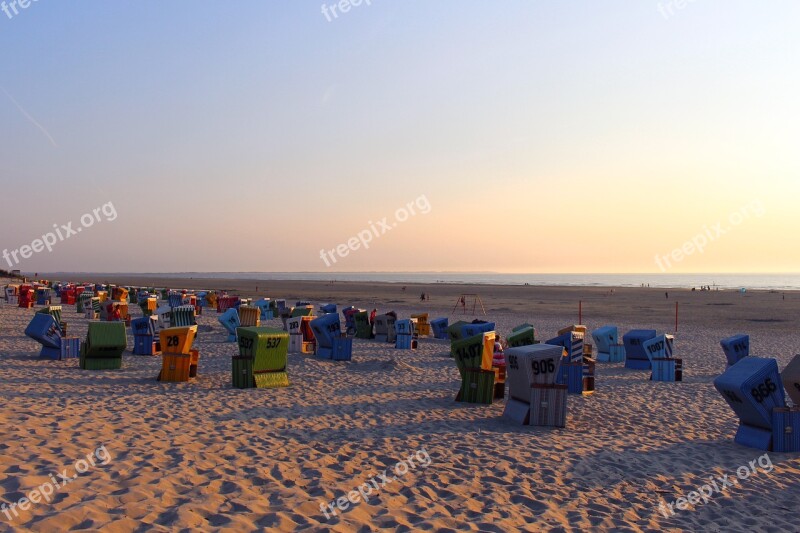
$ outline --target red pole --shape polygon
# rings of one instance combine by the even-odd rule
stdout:
[[[582,301],[579,300],[579,319],[578,323],[579,325],[582,324]]]
[[[677,301],[675,304],[675,330],[676,334],[678,330],[678,315],[679,305]]]

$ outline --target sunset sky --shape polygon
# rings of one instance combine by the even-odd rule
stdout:
[[[800,59],[800,3],[697,0],[680,9],[667,1],[588,2],[372,0],[331,16],[330,3],[304,1],[61,2],[42,0],[0,17],[0,249],[13,251],[64,225],[80,226],[81,216],[110,202],[115,212],[70,237],[12,266],[27,271],[169,272],[174,271],[341,271],[662,272],[655,257],[669,256],[669,272],[796,272],[800,261],[795,232],[800,225]],[[319,251],[332,250],[385,219],[392,229],[327,266]],[[396,211],[417,200],[416,214],[398,222]]]

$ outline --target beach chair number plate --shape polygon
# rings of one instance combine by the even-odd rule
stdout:
[[[724,390],[723,393],[731,402],[738,403],[743,403],[743,400],[733,391],[728,390]]]
[[[178,346],[179,342],[179,337],[177,336],[168,336],[167,339],[167,347],[173,347]]]
[[[769,395],[777,390],[776,384],[772,382],[771,378],[767,378],[764,382],[755,387],[750,391],[754,399],[759,403],[763,403],[764,400],[769,397]]]
[[[532,366],[533,374],[535,375],[546,374],[555,372],[555,364],[554,359],[550,358],[545,360],[532,360]]]
[[[649,346],[648,347],[649,352],[652,354],[660,352],[664,349],[664,341],[660,341],[658,342],[653,344]]]

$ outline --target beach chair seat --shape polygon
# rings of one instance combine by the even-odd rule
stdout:
[[[184,305],[185,299],[184,294],[177,292],[172,292],[168,294],[168,305],[171,307],[178,307]]]
[[[232,379],[233,387],[242,389],[255,387],[255,381],[253,371],[253,357],[248,357],[234,356],[232,359]]]
[[[597,355],[596,360],[599,362],[611,362],[611,346],[618,345],[619,343],[619,332],[616,326],[607,325],[596,329],[591,333],[593,341],[597,347]]]
[[[290,315],[292,318],[297,317],[309,316],[313,316],[314,306],[309,304],[310,305],[298,306],[293,308]]]
[[[192,355],[188,354],[162,353],[162,368],[157,379],[162,382],[188,382],[190,378],[192,358]]]
[[[382,315],[376,315],[375,320],[375,340],[379,342],[394,343],[396,342],[396,330],[395,328],[396,318],[394,314],[384,314]]]
[[[161,354],[161,346],[160,341],[156,340],[155,335],[147,334],[149,335],[134,335],[134,347],[132,353],[136,355],[153,356]]]
[[[655,381],[662,381],[671,382],[682,381],[682,360],[673,357],[674,345],[674,335],[662,334],[644,342],[643,347],[650,361],[652,372],[650,380]]]
[[[157,314],[158,304],[158,298],[150,296],[146,298],[144,302],[140,303],[141,310],[144,316],[151,316]]]
[[[431,335],[431,326],[429,322],[429,313],[418,313],[414,314],[411,314],[411,318],[416,320],[416,329],[418,336],[422,337],[426,337]]]
[[[714,380],[714,386],[739,418],[740,423],[734,441],[740,444],[767,451],[771,450],[773,435],[773,409],[786,407],[786,400],[776,360],[752,357],[747,357],[734,364]]]
[[[732,366],[742,359],[749,356],[749,350],[750,346],[749,335],[743,334],[738,334],[721,340],[720,344],[726,357],[728,367]]]
[[[509,347],[516,347],[537,344],[535,329],[533,326],[525,324],[514,328],[506,340]]]
[[[781,374],[782,382],[790,398],[795,406],[800,406],[800,355],[796,355],[784,369]]]
[[[320,304],[319,309],[321,314],[328,314],[337,313],[337,305],[335,304]]]
[[[643,343],[657,336],[656,330],[644,329],[637,329],[627,332],[623,337],[623,341],[625,352],[625,368],[641,370],[650,370],[651,366],[650,359],[644,349]]]
[[[460,390],[455,400],[467,403],[488,404],[494,403],[495,395],[495,382],[496,374],[494,370],[487,370],[470,368],[465,370],[462,376],[462,381]]]
[[[81,342],[79,338],[75,337],[62,337],[61,342],[59,360],[63,360],[76,358],[80,359]]]
[[[568,385],[555,384],[551,385],[533,384],[531,388],[530,413],[530,418],[529,425],[534,426],[538,426],[557,427],[564,428],[566,424]]]
[[[208,307],[213,308],[218,310],[218,295],[213,291],[209,291],[205,297],[205,301]]]
[[[76,294],[75,289],[65,289],[61,291],[59,297],[62,305],[76,305]]]
[[[197,369],[199,361],[199,351],[191,347],[197,334],[197,325],[192,326],[172,327],[161,330],[159,334],[162,351],[162,368],[157,380],[164,382],[185,382],[197,375]]]
[[[612,344],[609,348],[609,358],[608,362],[612,363],[625,362],[626,360],[626,353],[624,344]]]
[[[228,334],[227,341],[232,342],[236,341],[237,330],[241,325],[238,310],[234,308],[229,308],[219,316],[218,320]]]
[[[395,320],[395,349],[413,350],[417,349],[417,339],[415,327],[416,319]]]
[[[773,409],[773,444],[772,451],[784,453],[793,453],[800,452],[800,407],[796,405],[794,407],[788,408],[783,408],[777,407]]]
[[[22,285],[19,290],[18,297],[18,307],[23,308],[29,308],[33,307],[36,300],[36,294],[33,287],[26,285]]]
[[[288,334],[281,330],[263,327],[244,327],[238,329],[238,335],[239,357],[253,358],[253,372],[255,387],[262,388],[288,387],[289,383],[287,371],[288,357]]]
[[[535,344],[509,348],[505,352],[508,388],[508,396],[503,416],[508,419],[522,425],[531,423],[532,399],[539,402],[548,400],[545,393],[535,398],[532,395],[532,386],[537,385],[547,387],[555,386],[560,372],[560,368],[565,359],[565,351],[564,347],[545,344]],[[536,411],[541,411],[542,405],[534,404]],[[534,418],[534,422],[540,422],[542,418]]]
[[[289,344],[288,353],[300,353],[313,354],[315,350],[315,338],[310,324],[316,318],[308,316],[299,316],[297,317],[289,318],[287,322],[287,327],[289,335]]]
[[[197,324],[196,319],[196,310],[195,306],[189,305],[181,305],[171,309],[170,314],[170,327],[182,327],[193,326]]]
[[[61,329],[53,316],[47,313],[36,313],[26,328],[24,334],[40,343],[42,346],[40,353],[40,358],[55,359],[60,359],[62,340],[63,335]]]
[[[112,299],[120,302],[127,301],[129,296],[130,291],[122,287],[115,287],[112,291]]]
[[[560,367],[558,378],[555,383],[567,385],[569,394],[590,394],[594,392],[594,361],[584,354],[584,345],[585,333],[573,326],[563,329],[560,335],[547,341],[546,344],[563,347],[567,355]]]
[[[344,318],[345,322],[345,332],[349,335],[356,335],[356,328],[355,315],[360,312],[365,312],[365,310],[356,308],[352,306],[342,309],[342,314]]]
[[[126,326],[120,322],[89,322],[87,336],[81,348],[80,367],[85,370],[118,369],[122,367],[122,354],[127,347]]]
[[[496,327],[495,322],[475,321],[476,322],[462,325],[461,338],[467,338],[484,333],[495,331]]]
[[[91,300],[95,293],[87,291],[82,291],[77,297],[76,312],[83,314],[87,312],[87,308],[91,306]]]
[[[173,354],[188,355],[192,348],[193,343],[197,335],[198,328],[195,324],[194,326],[172,327],[159,331],[159,340],[164,354]]]
[[[447,330],[449,321],[447,317],[440,317],[434,319],[430,321],[430,324],[433,336],[436,339],[440,339],[445,340],[449,339]]]
[[[495,332],[484,332],[465,339],[461,339],[453,343],[455,361],[462,380],[460,390],[456,397],[456,401],[471,403],[491,404],[494,399],[494,388],[496,373],[492,366],[495,337]]]
[[[319,357],[327,359],[333,359],[335,350],[334,341],[342,337],[341,326],[338,314],[325,314],[310,321],[309,325],[314,336],[316,350],[315,352]]]
[[[356,330],[355,337],[361,339],[372,339],[373,335],[372,326],[369,321],[369,313],[365,310],[357,312],[354,316],[355,328]]]
[[[261,318],[261,308],[254,306],[240,305],[238,309],[240,323],[240,327],[259,327]]]
[[[274,318],[273,311],[271,307],[271,300],[268,298],[263,298],[254,302],[254,307],[258,308],[260,312],[260,320],[270,320]]]
[[[240,303],[239,297],[235,296],[219,296],[217,299],[217,313],[224,313],[231,309],[235,309],[239,307]]]
[[[51,298],[52,290],[49,288],[40,288],[36,290],[36,304],[39,305],[49,306],[51,302]]]

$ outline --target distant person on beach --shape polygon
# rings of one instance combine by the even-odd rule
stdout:
[[[425,293],[421,293],[420,297],[420,301],[425,301]]]
[[[493,366],[505,365],[505,360],[504,351],[500,336],[498,334],[495,339],[494,347],[493,352]]]
[[[665,298],[668,299],[669,297],[668,292],[665,292]]]
[[[369,316],[369,321],[370,325],[374,325],[377,312],[377,309],[374,308],[371,312]]]

